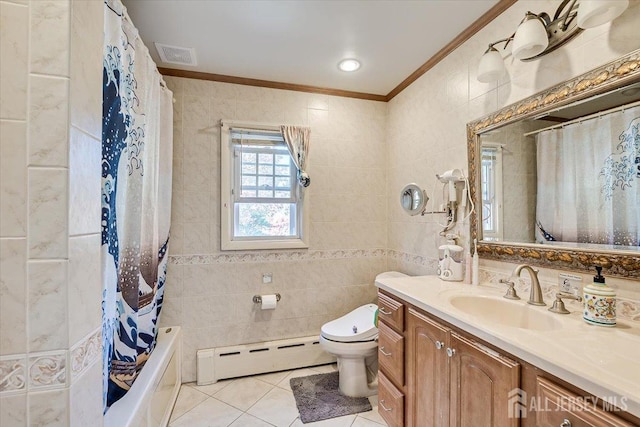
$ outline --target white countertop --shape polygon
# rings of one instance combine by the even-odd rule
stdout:
[[[535,330],[512,327],[505,323],[489,321],[467,313],[453,306],[450,301],[451,297],[461,295],[474,295],[484,297],[501,298],[505,291],[494,287],[465,285],[460,282],[441,281],[437,276],[418,276],[376,280],[377,287],[483,340],[576,386],[597,397],[607,401],[640,418],[640,324],[619,320],[616,327],[610,328],[590,325],[582,320],[581,312],[568,307],[572,313],[567,315],[548,313],[562,323],[562,327],[554,330]],[[523,309],[546,311],[553,301],[546,300],[547,306],[537,307],[526,304],[528,295],[519,295],[523,300],[510,302],[523,305]]]

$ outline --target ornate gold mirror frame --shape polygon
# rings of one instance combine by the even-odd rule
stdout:
[[[480,134],[489,130],[594,96],[640,81],[640,49],[600,67],[508,106],[480,119],[467,124],[469,175],[470,192],[476,206],[481,206],[481,202],[478,198],[480,193],[480,169],[479,165],[480,151]],[[477,247],[479,257],[509,262],[534,264],[539,266],[557,269],[580,271],[592,271],[595,265],[602,265],[605,275],[640,280],[640,253],[608,251],[553,247],[536,244],[479,241]],[[478,216],[475,211],[471,217],[471,239],[477,239],[479,234]]]

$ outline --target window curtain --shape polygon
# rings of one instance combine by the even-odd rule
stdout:
[[[103,398],[105,411],[128,391],[154,348],[156,342],[158,318],[162,305],[166,272],[170,222],[172,155],[172,93],[165,87],[156,67],[126,13],[120,0],[106,0],[105,5],[105,34],[103,68],[102,184],[102,269],[103,291],[102,314],[103,364]]]
[[[538,178],[537,213],[538,227],[543,229],[557,241],[570,242],[581,242],[625,246],[638,246],[640,239],[640,149],[640,107],[635,107],[540,133],[537,137]],[[539,241],[549,240],[539,231]]]
[[[298,189],[309,187],[311,180],[305,169],[308,155],[310,139],[310,128],[306,127],[297,126],[281,125],[281,132],[286,143],[292,158],[298,170],[297,175],[299,185]],[[303,193],[299,191],[301,197]]]

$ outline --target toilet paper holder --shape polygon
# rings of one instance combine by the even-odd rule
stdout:
[[[253,302],[257,304],[261,304],[262,302],[262,296],[260,295],[254,295],[253,298]],[[279,302],[281,298],[281,295],[278,293],[275,294],[276,298],[276,301]]]

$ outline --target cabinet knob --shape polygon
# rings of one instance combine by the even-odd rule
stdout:
[[[383,346],[379,348],[380,351],[383,355],[387,356],[387,357],[392,355],[392,353],[391,352],[387,352],[385,351],[385,347]]]
[[[435,344],[436,348],[439,350],[443,348],[444,346],[444,342],[440,341],[436,341]]]
[[[453,357],[455,355],[456,351],[456,350],[451,348],[447,348],[447,353],[448,357]]]
[[[565,418],[562,423],[561,423],[559,427],[572,427],[572,425],[571,421]]]
[[[391,315],[392,313],[393,312],[387,311],[386,311],[384,307],[380,307],[379,310],[379,312],[385,315]]]
[[[392,411],[392,408],[387,408],[384,404],[385,401],[383,400],[381,400],[378,402],[379,404],[383,409],[383,410],[388,412]]]

